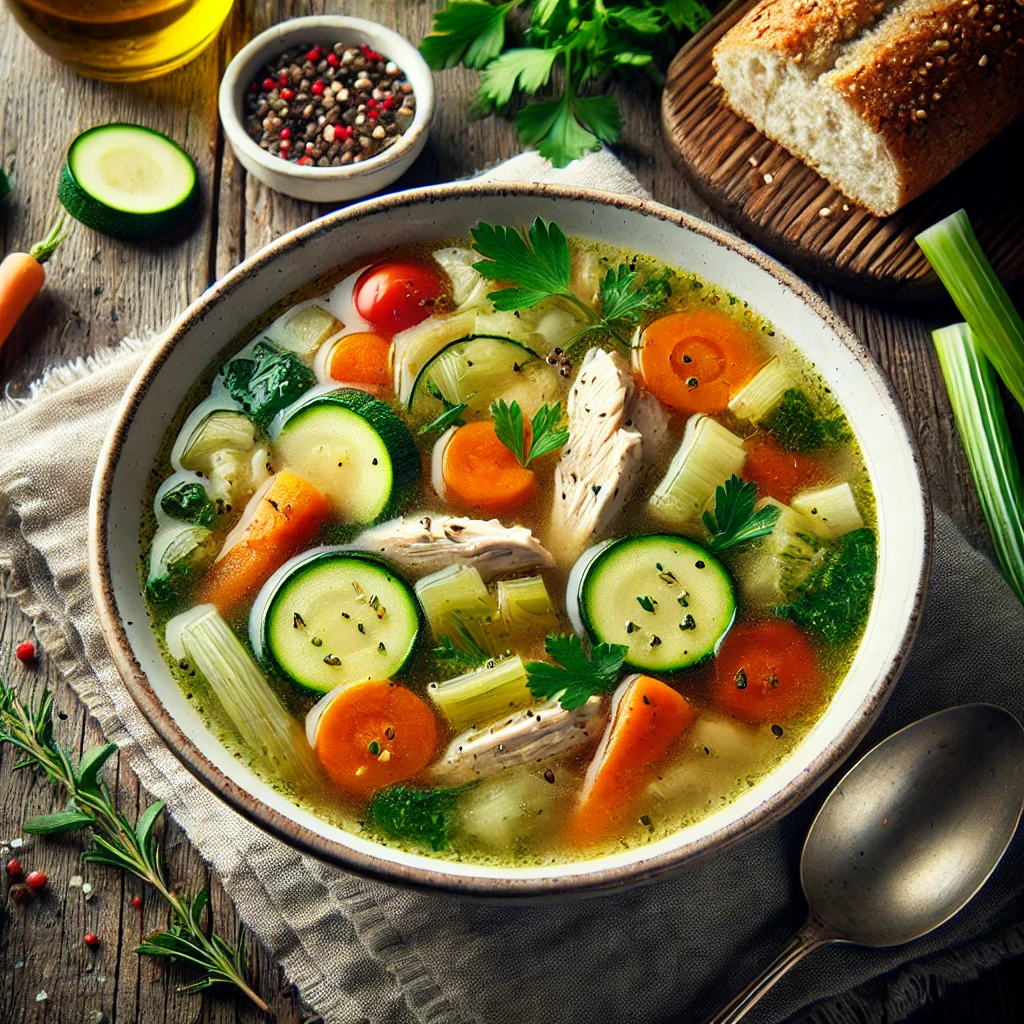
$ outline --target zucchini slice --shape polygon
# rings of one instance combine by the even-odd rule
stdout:
[[[328,497],[335,515],[346,523],[369,523],[378,518],[388,507],[394,492],[419,478],[422,466],[414,439],[406,426],[385,402],[357,389],[340,389],[305,400],[287,414],[274,444],[275,459],[309,481]]]
[[[263,587],[253,607],[249,623],[250,639],[256,653],[301,687],[324,694],[340,684],[373,679],[387,679],[399,672],[411,656],[419,633],[419,609],[414,593],[386,562],[366,554],[330,548],[305,553],[285,564]]]
[[[166,234],[180,227],[189,220],[199,202],[196,167],[189,155],[171,139],[151,129],[129,124],[112,124],[94,127],[76,137],[71,144],[58,187],[58,197],[69,213],[80,222],[106,235],[127,240],[147,240]]]
[[[510,403],[515,399],[529,416],[544,402],[560,400],[562,389],[558,371],[526,346],[507,337],[473,335],[449,344],[425,364],[413,384],[407,407],[417,419],[433,420],[449,405],[466,403],[469,416],[486,415],[492,401],[500,396]]]
[[[714,655],[735,617],[736,601],[733,581],[721,562],[700,545],[682,537],[665,534],[650,534],[623,538],[596,546],[583,554],[571,571],[567,592],[569,617],[579,631],[586,631],[594,641],[628,646],[626,664],[645,671],[672,672],[691,667]]]

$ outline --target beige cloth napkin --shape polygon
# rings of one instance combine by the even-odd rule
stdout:
[[[118,404],[149,343],[131,341],[51,372],[22,400],[0,406],[0,584],[21,603],[62,674],[130,764],[152,799],[160,799],[219,876],[240,914],[327,1024],[355,1022],[454,1024],[471,1021],[574,1024],[583,1022],[697,1020],[783,940],[801,912],[794,863],[811,807],[685,875],[626,893],[557,905],[499,905],[405,892],[362,880],[300,855],[243,820],[191,776],[153,733],[124,688],[104,645],[92,603],[85,560],[86,515],[95,459]],[[756,1020],[779,1021],[816,1002],[808,1020],[832,1023],[900,1018],[945,980],[961,978],[1024,947],[1018,886],[1001,870],[975,914],[921,946],[892,954],[822,953],[760,1008]],[[950,621],[967,636],[961,605],[928,613],[918,663],[880,728],[890,730],[932,709],[964,700],[979,659],[967,646],[951,661],[946,641]],[[942,520],[937,569],[980,598],[977,642],[993,658],[1007,658],[1024,635],[1024,615],[995,571]],[[530,153],[488,172],[488,178],[565,182],[643,194],[638,184],[608,152],[598,153],[559,173]],[[988,698],[1011,707],[1021,692],[1020,672],[1006,674]],[[1019,842],[1011,871],[1021,866]]]

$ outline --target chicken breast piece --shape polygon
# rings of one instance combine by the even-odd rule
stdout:
[[[667,435],[668,417],[654,397],[638,391],[624,360],[602,349],[589,349],[571,388],[568,403],[569,440],[556,467],[551,529],[559,539],[557,555],[560,562],[571,563],[589,546],[605,536],[643,476],[646,465],[655,460]]]
[[[505,527],[498,519],[480,520],[429,513],[395,519],[371,528],[358,535],[349,546],[353,549],[384,555],[415,578],[455,564],[473,565],[486,580],[502,573],[553,566],[554,561],[550,553],[538,542],[529,529],[522,527]]]

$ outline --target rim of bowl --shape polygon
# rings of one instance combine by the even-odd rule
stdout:
[[[932,510],[918,447],[891,383],[846,323],[801,279],[759,249],[696,217],[648,200],[595,189],[516,182],[475,183],[469,182],[424,187],[369,199],[334,212],[283,235],[231,270],[190,305],[142,363],[129,385],[100,453],[90,501],[88,551],[91,586],[104,638],[129,692],[157,734],[192,774],[242,816],[293,848],[333,865],[388,884],[473,896],[527,898],[567,896],[605,891],[644,882],[682,869],[779,819],[809,795],[852,754],[881,711],[909,655],[919,624],[932,556]],[[903,432],[915,470],[915,487],[923,524],[923,548],[905,632],[885,674],[867,691],[856,714],[843,725],[836,739],[794,778],[755,808],[720,829],[670,850],[623,865],[586,871],[587,860],[577,862],[582,871],[569,877],[497,878],[451,873],[438,858],[437,868],[403,864],[330,840],[269,806],[230,779],[195,746],[159,700],[135,656],[117,608],[106,543],[114,475],[124,441],[154,377],[180,339],[218,300],[275,260],[301,248],[310,236],[337,222],[462,195],[560,198],[586,201],[651,216],[695,232],[751,261],[793,292],[835,333],[890,403]]]
[[[429,130],[435,108],[435,92],[431,69],[410,40],[389,27],[368,19],[338,15],[314,15],[285,20],[261,32],[240,49],[225,69],[218,91],[218,110],[221,122],[232,146],[243,150],[245,155],[267,170],[292,177],[323,181],[357,178],[374,172],[407,154]],[[416,106],[413,122],[396,143],[383,152],[357,164],[333,167],[306,166],[272,157],[251,138],[240,115],[246,83],[252,73],[266,58],[275,56],[298,41],[298,37],[309,37],[313,43],[328,29],[340,31],[353,30],[375,40],[386,57],[398,64],[409,80],[414,73],[420,81],[414,87]]]

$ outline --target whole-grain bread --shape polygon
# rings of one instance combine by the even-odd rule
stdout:
[[[932,186],[1024,112],[1024,0],[995,0],[988,4],[965,0],[761,0],[718,42],[713,56],[717,77],[731,108],[809,164],[851,198],[881,217],[888,215]]]

